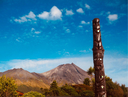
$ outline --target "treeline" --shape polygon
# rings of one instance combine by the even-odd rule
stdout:
[[[45,89],[41,88],[42,94],[46,96],[86,96],[95,97],[95,80],[93,79],[92,85],[91,87],[90,80],[87,78],[86,78],[83,83],[83,84],[74,85],[70,85],[66,84],[60,87],[57,86],[57,82],[55,81],[53,81],[50,87],[50,89]],[[127,97],[128,93],[127,88],[126,89],[125,85],[121,85],[121,87],[117,82],[113,83],[115,82],[112,82],[112,79],[106,76],[106,78],[105,76],[106,81],[107,97]]]
[[[83,82],[83,84],[71,85],[66,84],[60,87],[59,88],[56,81],[54,81],[52,82],[49,89],[47,89],[41,88],[42,93],[39,93],[35,91],[31,91],[27,93],[26,93],[22,96],[20,97],[37,97],[54,96],[87,96],[94,97],[95,95],[95,80],[93,77],[90,81],[89,78],[85,78]],[[15,80],[14,80],[11,78],[6,78],[6,77],[4,74],[1,78],[0,76],[0,97],[19,97],[19,95],[17,91],[17,87],[18,88],[16,84],[15,85]],[[128,92],[127,88],[122,84],[120,87],[119,83],[115,82],[112,82],[112,79],[110,77],[106,76],[105,77],[106,83],[107,97],[128,97]],[[92,76],[94,73],[94,68],[90,67],[88,71],[86,72]]]
[[[83,84],[74,85],[70,85],[66,84],[60,87],[59,88],[56,81],[54,81],[52,82],[50,88],[51,89],[45,89],[41,88],[42,94],[46,96],[86,96],[95,97],[95,80],[93,77],[92,80],[89,80],[89,78],[85,78]],[[115,82],[113,82],[111,78],[107,76],[105,76],[106,84],[107,97],[128,97],[128,92],[127,88],[122,84],[120,87],[119,83]],[[95,68],[90,67],[87,72],[89,75],[93,76],[95,70],[93,69]]]

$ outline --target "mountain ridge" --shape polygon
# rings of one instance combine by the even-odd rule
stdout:
[[[18,86],[19,87],[23,88],[28,87],[32,87],[45,88],[49,88],[51,83],[54,81],[52,80],[56,80],[58,84],[58,86],[61,86],[67,83],[68,84],[82,84],[85,78],[89,78],[91,81],[91,76],[85,71],[79,67],[77,66],[73,63],[69,64],[69,63],[65,64],[62,64],[46,72],[41,73],[31,72],[28,71],[21,68],[17,68],[16,70],[16,68],[12,69],[2,72],[0,72],[0,78],[2,75],[6,75],[6,76],[11,78],[12,77],[15,81]],[[19,88],[18,88],[19,90],[21,89]],[[93,77],[94,79],[94,76]]]

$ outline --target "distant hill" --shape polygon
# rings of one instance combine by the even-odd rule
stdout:
[[[21,68],[8,70],[4,72],[0,72],[0,76],[5,75],[6,75],[6,76],[11,78],[11,77],[15,80],[17,85],[18,85],[18,90],[24,93],[32,90],[37,90],[35,91],[41,92],[40,89],[41,88],[49,88],[51,83],[52,83],[53,80],[56,80],[59,86],[61,86],[65,84],[65,83],[70,84],[79,84],[83,83],[84,79],[87,78],[91,79],[91,76],[87,74],[88,73],[74,64],[73,63],[71,64],[64,64],[60,65],[57,67],[49,71],[42,73],[37,73],[33,72],[31,73]]]
[[[17,69],[13,68],[15,69],[8,70],[2,73],[0,73],[0,76],[5,75],[10,78],[13,78],[18,86],[18,90],[24,92],[29,92],[25,90],[27,89],[28,90],[32,90],[36,88],[36,90],[40,91],[41,86],[42,87],[45,88],[49,88],[49,84],[47,79],[42,75],[34,73],[31,73],[27,71],[22,69],[23,68]]]
[[[82,84],[85,78],[89,78],[91,80],[90,74],[89,76],[88,73],[74,64],[74,63],[71,64],[64,64],[60,65],[57,67],[49,71],[42,73],[41,74],[47,78],[50,82],[50,83],[54,81],[52,80],[56,80],[59,86],[60,86],[66,83],[71,84]]]

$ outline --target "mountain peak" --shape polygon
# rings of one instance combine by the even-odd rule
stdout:
[[[69,83],[74,83],[79,84],[83,83],[84,79],[86,78],[90,78],[90,77],[87,73],[87,72],[77,66],[73,63],[70,64],[68,63],[60,65],[59,66],[49,71],[42,73],[40,73],[46,77],[46,78],[52,82],[54,80],[55,80],[59,83],[64,83],[62,84]]]

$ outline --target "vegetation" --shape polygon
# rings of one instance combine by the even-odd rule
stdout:
[[[17,85],[16,85],[14,80],[10,78],[6,78],[6,75],[2,75],[4,76],[0,77],[0,97],[17,97],[18,95],[16,91],[17,89]]]
[[[95,95],[95,80],[93,77],[91,81],[88,79],[90,78],[85,78],[83,84],[73,85],[69,85],[65,84],[64,86],[60,87],[57,86],[57,82],[55,81],[53,81],[50,87],[50,89],[43,89],[40,91],[42,91],[44,95],[49,96],[87,96],[94,97]],[[106,85],[107,97],[127,97],[128,92],[126,87],[124,86],[126,85],[121,85],[121,86],[116,82],[112,82],[112,79],[110,77],[106,76],[105,75]],[[94,70],[91,66],[90,69],[88,71],[89,74],[91,74],[95,71]],[[91,83],[92,81],[92,86],[90,86],[90,81]]]
[[[111,81],[113,80],[109,77],[105,76],[106,84],[107,96],[110,97],[123,97],[124,92],[123,91],[119,85],[119,84],[115,82],[115,83]]]
[[[89,78],[85,78],[83,83],[86,85],[90,86],[90,82]]]
[[[45,97],[45,95],[43,95],[40,93],[33,91],[26,93],[21,97]]]
[[[71,85],[65,84],[64,86],[60,87],[57,86],[57,82],[55,81],[53,81],[50,87],[50,89],[45,89],[41,88],[42,94],[46,95],[47,96],[87,96],[94,97],[94,93],[92,87],[89,86],[84,84],[78,85]]]
[[[123,91],[124,92],[123,97],[128,97],[128,91],[126,87],[125,88],[125,84],[124,86],[122,83],[121,88]]]
[[[91,66],[87,71],[88,74],[91,75],[95,72],[94,66],[93,69]]]

